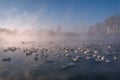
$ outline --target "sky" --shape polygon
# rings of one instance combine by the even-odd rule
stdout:
[[[27,28],[31,27],[36,28],[36,27],[43,28],[52,29],[59,25],[65,30],[72,31],[79,31],[85,29],[94,24],[98,22],[102,22],[103,21],[107,18],[114,15],[119,15],[120,13],[120,0],[0,0],[0,27],[10,28],[14,27],[15,28]]]

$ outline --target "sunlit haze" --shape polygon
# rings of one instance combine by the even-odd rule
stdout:
[[[0,80],[120,80],[120,0],[0,0]]]

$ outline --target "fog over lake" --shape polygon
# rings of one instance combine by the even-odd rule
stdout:
[[[120,1],[118,0],[61,0],[0,0],[0,80],[120,80],[120,23]]]

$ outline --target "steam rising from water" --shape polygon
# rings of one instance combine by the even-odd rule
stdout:
[[[31,30],[27,29],[25,30],[16,30],[18,31],[14,30],[10,30],[10,32],[4,31],[0,34],[1,37],[0,38],[1,42],[0,40],[0,43],[5,45],[3,45],[4,47],[7,43],[8,46],[8,44],[12,46],[13,45],[17,45],[23,41],[30,42],[36,41],[39,42],[37,41],[41,42],[49,39],[48,34],[43,31],[44,32],[40,31],[42,32],[39,32],[35,30]]]
[[[57,32],[53,30],[41,29],[27,29],[23,30],[18,29],[14,30],[10,30],[1,32],[0,37],[1,35],[0,40],[1,40],[0,43],[2,46],[0,47],[7,47],[11,46],[15,47],[13,46],[20,47],[31,47],[35,46],[34,43],[38,46],[39,45],[37,44],[42,45],[44,46],[48,44],[46,43],[52,42],[53,45],[58,44],[56,45],[63,46],[75,46],[79,45],[81,41],[85,41],[86,39],[86,37],[82,35],[76,33],[66,32],[59,32],[59,31]],[[28,44],[24,46],[21,43],[23,42],[27,42]],[[48,47],[47,45],[46,47]]]
[[[72,43],[76,41],[77,42],[79,43],[79,41],[86,41],[86,40],[90,41],[90,40],[92,41],[98,39],[98,40],[102,40],[104,38],[100,36],[98,36],[94,38],[90,36],[86,35],[88,34],[82,34],[82,35],[80,34],[81,30],[83,33],[84,31],[81,27],[80,29],[82,30],[76,29],[80,32],[78,33],[74,32],[73,33],[69,32],[69,29],[65,31],[62,25],[62,30],[60,31],[56,31],[56,27],[58,24],[54,22],[53,22],[48,18],[46,18],[44,14],[45,10],[45,8],[43,8],[38,11],[33,13],[23,12],[18,11],[16,8],[14,8],[12,9],[6,10],[2,12],[2,16],[3,15],[0,19],[0,43],[4,46],[9,43],[11,45],[15,45],[23,41],[35,41],[41,43],[43,43],[45,41],[52,41],[50,40],[58,41],[58,43],[61,39],[63,41],[65,40],[72,41]]]

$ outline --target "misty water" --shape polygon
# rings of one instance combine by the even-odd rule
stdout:
[[[0,51],[0,80],[47,80],[103,80],[101,79],[108,80],[119,80],[120,78],[120,53],[119,55],[120,51],[119,45],[114,44],[109,42],[103,41],[96,41],[88,42],[84,41],[84,42],[72,39],[73,40],[55,40],[45,41],[41,43],[40,43],[36,41],[22,41],[15,43],[11,43],[14,45],[12,45],[8,43],[4,43],[5,46],[1,46]]]
[[[120,0],[0,0],[0,80],[120,80]]]

